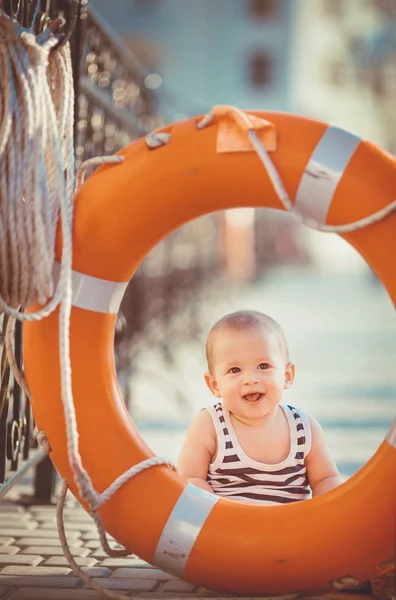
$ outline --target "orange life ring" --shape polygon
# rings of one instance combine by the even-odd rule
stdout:
[[[97,490],[102,491],[131,466],[153,455],[137,431],[120,397],[114,365],[113,342],[116,315],[124,289],[146,253],[167,234],[184,223],[206,213],[234,207],[249,206],[282,208],[268,175],[247,141],[236,130],[226,114],[198,129],[199,117],[168,126],[160,131],[171,136],[168,143],[151,150],[142,138],[121,151],[124,163],[101,167],[84,183],[76,197],[73,242],[74,291],[70,333],[73,391],[82,460]],[[107,532],[143,559],[190,582],[209,588],[247,595],[321,592],[342,586],[345,577],[360,581],[375,577],[395,557],[396,469],[396,422],[371,460],[344,484],[329,493],[309,501],[285,506],[263,507],[228,501],[184,484],[178,475],[163,465],[143,472],[125,484],[100,510]],[[255,113],[258,134],[267,146],[288,193],[300,210],[324,223],[343,224],[356,221],[390,204],[396,193],[396,160],[383,150],[344,131],[313,120],[280,113]],[[60,391],[58,311],[44,320],[25,325],[25,370],[32,397],[33,410],[39,428],[45,430],[52,449],[51,457],[61,476],[67,480],[78,497],[67,455],[65,427]],[[360,253],[379,276],[395,303],[396,299],[396,213],[379,222],[344,236]],[[57,259],[60,255],[61,233],[57,242]]]

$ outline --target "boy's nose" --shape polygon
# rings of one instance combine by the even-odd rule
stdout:
[[[245,374],[244,383],[246,385],[250,385],[258,382],[258,377],[257,372],[252,372],[254,373],[247,373]]]

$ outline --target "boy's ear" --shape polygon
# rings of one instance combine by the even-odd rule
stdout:
[[[220,398],[220,393],[218,389],[217,383],[214,378],[211,374],[210,372],[205,372],[204,377],[205,381],[208,387],[211,392],[215,397]]]
[[[290,389],[293,383],[295,375],[295,366],[293,363],[289,362],[286,366],[285,371],[285,380],[284,389]]]

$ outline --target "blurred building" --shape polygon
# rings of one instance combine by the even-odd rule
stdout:
[[[98,9],[105,19],[123,38],[133,50],[147,72],[147,85],[158,90],[163,109],[172,121],[179,115],[192,115],[206,110],[214,104],[234,104],[241,107],[296,112],[332,122],[387,147],[396,143],[389,130],[383,110],[384,101],[392,99],[396,92],[396,2],[392,0],[252,0],[129,0],[90,0],[90,5]]]
[[[396,94],[396,2],[392,0],[301,0],[294,2],[292,67],[290,71],[292,77],[290,102],[295,112],[332,123],[377,144],[391,152],[396,152],[396,117],[394,109],[394,101]],[[306,236],[317,260],[328,267],[348,268],[362,264],[358,254],[335,235],[323,235],[310,231]]]
[[[291,76],[291,103],[297,112],[332,123],[390,149],[395,145],[395,128],[392,133],[382,108],[381,97],[395,95],[396,89],[396,37],[395,33],[396,17],[389,9],[390,2],[374,0],[301,0],[294,4],[293,46]]]

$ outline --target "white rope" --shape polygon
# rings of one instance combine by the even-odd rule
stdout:
[[[267,172],[278,197],[285,209],[292,214],[296,220],[310,228],[323,232],[340,234],[355,231],[373,224],[383,219],[396,209],[396,200],[375,213],[354,222],[342,225],[326,225],[304,215],[298,211],[290,199],[284,186],[281,178],[276,168],[264,146],[254,130],[249,130],[248,135],[256,152]]]
[[[171,462],[158,456],[154,456],[144,460],[130,468],[116,479],[105,491],[100,494],[97,494],[95,503],[92,507],[93,510],[98,510],[99,507],[110,499],[116,491],[130,479],[145,470],[154,466],[166,465],[175,470],[176,468]]]
[[[248,114],[235,107],[228,107],[227,115],[233,117],[237,123],[240,120],[249,125],[247,132],[249,138],[255,151],[263,165],[270,179],[278,198],[286,211],[290,212],[297,221],[311,228],[321,232],[343,234],[358,230],[373,224],[383,219],[396,210],[396,200],[373,214],[354,222],[342,225],[326,225],[302,214],[291,201],[284,186],[281,178],[273,162],[250,121]],[[196,123],[196,127],[200,130],[212,124],[216,116],[214,111],[210,111],[209,113]]]
[[[70,550],[65,533],[63,514],[64,506],[68,488],[68,484],[65,480],[61,486],[60,493],[56,509],[57,527],[62,549],[70,567],[72,568],[74,573],[83,580],[85,584],[89,586],[96,591],[114,600],[130,600],[136,596],[134,596],[119,594],[101,586],[89,576],[85,572],[76,562]],[[116,554],[117,550],[113,550],[108,545],[108,554],[112,556],[125,556],[129,552],[120,551]]]
[[[65,45],[60,51],[50,54],[58,40],[48,29],[37,37],[12,21],[0,10],[0,262],[0,310],[22,321],[38,320],[52,312],[60,302],[66,282],[65,266],[70,261],[65,244],[60,280],[54,292],[52,273],[56,231],[61,207],[63,229],[71,217],[74,171],[73,128],[73,83],[69,46]],[[17,309],[18,305],[29,306],[37,300],[42,306],[51,297],[49,304],[35,313],[20,313]]]
[[[27,398],[31,399],[31,394],[25,379],[18,366],[13,347],[13,343],[15,328],[16,321],[13,317],[9,317],[6,330],[4,342],[7,356],[7,360],[9,364],[11,370],[13,374],[14,379],[25,394]]]
[[[76,174],[76,190],[80,189],[79,188],[84,182],[86,171],[90,168],[94,166],[99,166],[103,164],[118,164],[124,161],[124,156],[114,155],[110,156],[101,156],[92,158],[87,160],[82,163]]]
[[[151,132],[147,134],[145,140],[147,145],[150,149],[154,149],[165,145],[170,142],[171,137],[171,133],[161,132]]]

